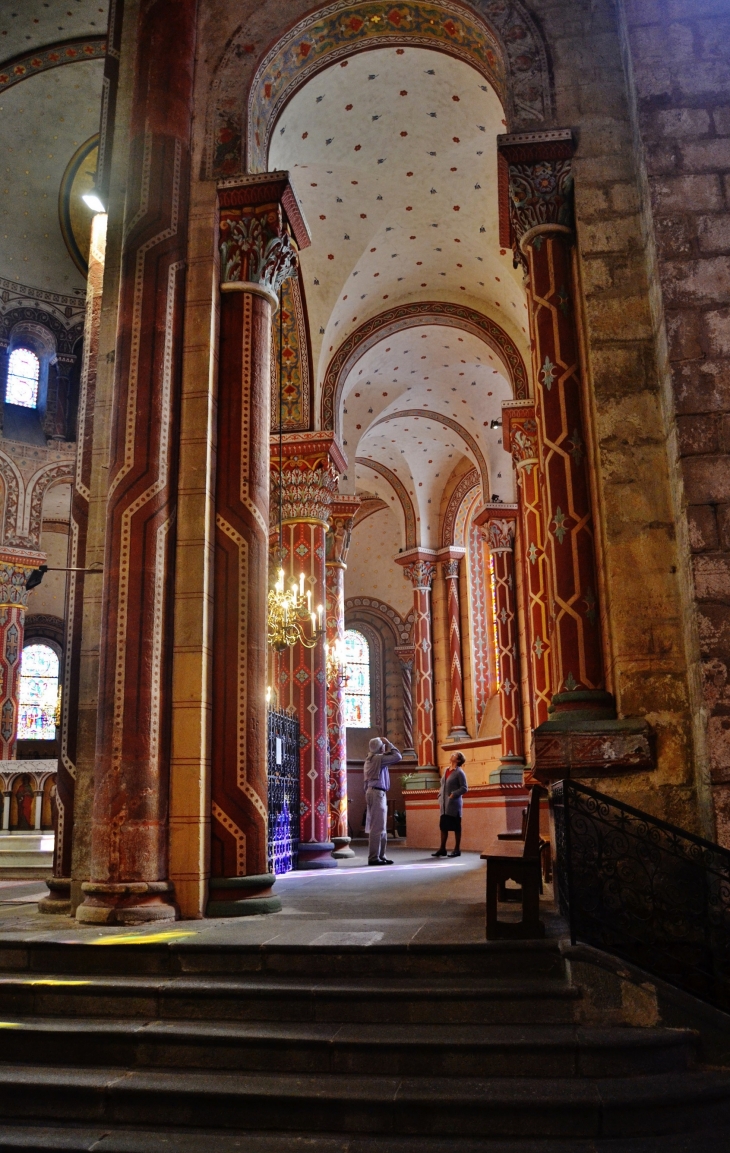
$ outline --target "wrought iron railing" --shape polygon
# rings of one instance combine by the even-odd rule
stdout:
[[[569,923],[573,944],[578,940],[615,954],[678,987],[730,1012],[730,851],[574,781],[560,781],[551,787],[557,893],[561,912]]]
[[[300,821],[299,724],[297,718],[284,713],[269,711],[268,716],[268,854],[269,870],[278,875],[295,869],[297,865]]]

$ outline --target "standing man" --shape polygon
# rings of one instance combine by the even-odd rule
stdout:
[[[385,857],[387,838],[387,793],[390,786],[389,765],[402,761],[402,755],[388,739],[375,737],[369,741],[369,754],[364,763],[364,786],[366,795],[367,817],[367,827],[369,835],[368,865],[389,865],[394,863]]]
[[[453,752],[450,759],[450,764],[441,780],[439,798],[441,844],[439,850],[431,855],[435,857],[450,857],[460,857],[461,827],[463,803],[462,799],[468,790],[467,778],[462,767],[466,759],[461,752]],[[455,846],[453,851],[447,855],[446,846],[447,838],[450,831],[455,833]]]

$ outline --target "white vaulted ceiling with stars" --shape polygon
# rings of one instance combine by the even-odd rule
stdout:
[[[502,103],[483,77],[467,63],[430,49],[386,47],[358,53],[321,71],[300,89],[283,110],[272,136],[268,169],[287,169],[311,231],[312,245],[301,253],[301,273],[311,328],[314,371],[320,391],[329,363],[343,342],[363,324],[389,310],[428,301],[464,306],[498,323],[529,364],[528,317],[521,270],[514,270],[512,255],[499,244],[496,135],[506,130]],[[335,425],[348,463],[339,491],[376,493],[392,512],[368,519],[354,532],[350,566],[360,586],[364,567],[388,566],[408,542],[399,481],[413,504],[418,547],[438,550],[445,503],[467,460],[478,472],[485,500],[515,500],[512,463],[502,444],[501,405],[514,397],[508,369],[494,348],[452,317],[446,324],[434,317],[417,326],[414,319],[389,324],[381,339],[370,338],[349,365],[335,413]]]

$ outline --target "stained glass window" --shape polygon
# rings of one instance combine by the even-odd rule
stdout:
[[[54,740],[56,735],[56,719],[59,691],[59,658],[51,647],[40,642],[24,647],[20,671],[18,739]]]
[[[369,647],[366,638],[357,630],[346,630],[345,635],[345,655],[347,680],[344,697],[345,727],[356,727],[369,728],[371,724],[371,716]]]
[[[11,354],[9,360],[5,402],[31,408],[37,408],[40,359],[28,348],[15,348]]]

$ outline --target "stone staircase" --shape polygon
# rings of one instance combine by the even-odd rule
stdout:
[[[53,1149],[140,1153],[150,1150],[265,1153],[653,1153],[696,1153],[730,1147],[730,1069],[703,1067],[699,1060],[699,1034],[688,1028],[635,1027],[586,1023],[582,990],[573,983],[558,941],[508,942],[479,945],[338,947],[68,944],[36,942],[0,945],[0,1150]]]

